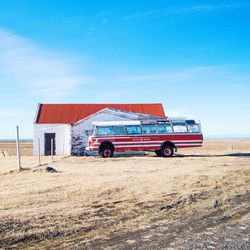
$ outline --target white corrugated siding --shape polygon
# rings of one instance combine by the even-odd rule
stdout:
[[[55,143],[56,145],[56,155],[62,155],[60,156],[66,155],[70,155],[71,153],[71,125],[59,124],[34,124],[33,154],[38,156],[38,139],[40,139],[40,149],[41,155],[44,155],[45,147],[45,133],[55,133],[56,135]]]

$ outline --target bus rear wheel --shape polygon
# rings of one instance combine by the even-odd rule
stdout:
[[[169,145],[166,145],[162,147],[161,152],[161,156],[164,157],[172,157],[174,153],[174,149],[173,147]]]
[[[100,151],[100,153],[101,157],[106,158],[113,157],[113,155],[114,151],[113,151],[112,147],[108,146],[103,146]]]

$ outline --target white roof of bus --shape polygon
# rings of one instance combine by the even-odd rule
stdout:
[[[115,126],[130,125],[139,125],[142,123],[139,121],[105,121],[103,122],[93,122],[93,125],[100,126]]]

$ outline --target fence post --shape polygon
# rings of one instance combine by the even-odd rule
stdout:
[[[53,144],[53,139],[51,139],[51,159],[53,163],[53,153],[54,149]]]
[[[41,157],[40,148],[40,139],[38,139],[38,153],[39,167],[41,164],[41,158],[40,155]]]
[[[21,172],[22,169],[21,162],[20,150],[19,135],[19,126],[16,126],[16,144],[17,156],[17,160],[18,168]]]

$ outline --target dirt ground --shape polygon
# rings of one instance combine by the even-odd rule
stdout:
[[[43,166],[37,166],[38,161],[37,157],[30,156],[32,147],[30,143],[22,144],[22,164],[25,170],[18,172],[16,166],[15,147],[7,143],[0,143],[0,150],[5,151],[0,158],[0,248],[7,249],[128,249],[250,249],[250,238],[250,140],[237,141],[233,140],[219,141],[212,140],[204,142],[204,147],[197,149],[181,150],[176,157],[164,159],[152,155],[128,157],[121,156],[110,159],[104,159],[97,157],[56,157],[53,163],[49,157],[42,157]],[[51,173],[44,171],[48,165],[54,168],[59,172]]]

